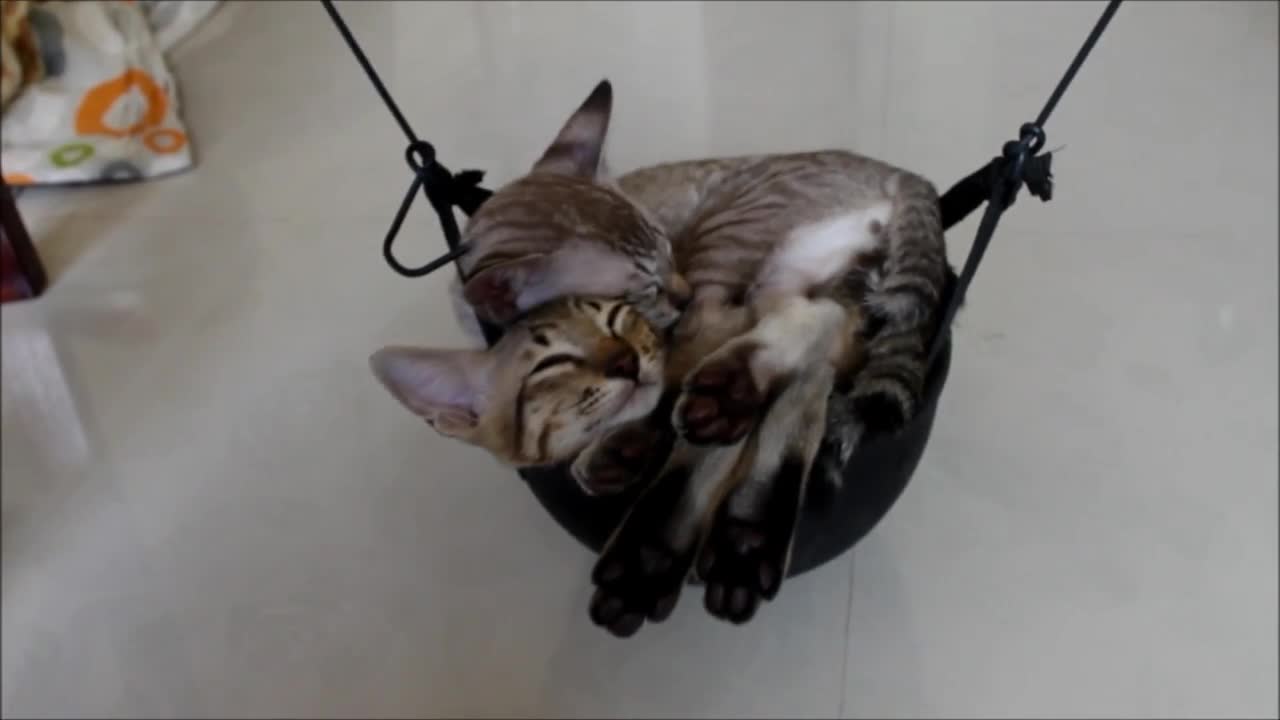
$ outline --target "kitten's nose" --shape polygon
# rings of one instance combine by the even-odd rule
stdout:
[[[633,381],[637,379],[639,370],[639,359],[635,350],[628,346],[622,345],[610,353],[605,360],[604,373],[606,377],[628,379]]]

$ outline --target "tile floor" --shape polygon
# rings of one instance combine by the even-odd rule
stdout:
[[[400,138],[317,3],[229,4],[174,55],[201,166],[186,175],[134,187],[28,192],[20,201],[56,278],[45,299],[3,309],[3,715],[65,716],[1277,717],[1277,3],[1141,3],[1126,4],[1048,127],[1059,191],[1048,206],[1024,197],[1006,219],[960,322],[953,372],[931,445],[911,487],[885,522],[850,555],[787,586],[778,601],[741,630],[714,623],[691,601],[670,621],[619,643],[585,620],[589,556],[554,525],[512,476],[478,453],[436,438],[386,397],[366,371],[366,355],[384,342],[461,339],[445,306],[445,274],[414,282],[396,277],[380,262],[379,241],[407,180]],[[705,154],[847,146],[917,169],[945,186],[988,158],[1036,112],[1103,3],[344,3],[344,12],[422,133],[438,144],[448,165],[487,167],[495,184],[525,168],[567,112],[602,75],[616,83],[613,167]],[[410,221],[402,253],[417,260],[440,249],[439,235],[425,211]],[[976,223],[971,220],[950,235],[960,263]]]

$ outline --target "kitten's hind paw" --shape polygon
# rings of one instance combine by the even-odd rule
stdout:
[[[592,576],[597,587],[590,603],[589,614],[593,622],[618,637],[629,637],[640,629],[645,621],[660,622],[666,619],[675,607],[684,584],[689,565],[682,557],[661,543],[638,541],[620,546],[607,557],[602,557]],[[682,565],[684,571],[676,572]]]
[[[751,619],[763,600],[776,593],[781,581],[781,564],[762,556],[767,539],[761,529],[750,524],[726,518],[714,525],[699,558],[698,574],[705,586],[704,606],[712,616],[740,625]]]
[[[668,617],[676,605],[693,561],[693,548],[673,547],[668,538],[667,526],[684,492],[688,477],[685,473],[671,473],[658,480],[638,501],[601,555],[592,572],[592,581],[597,587],[590,604],[589,614],[592,622],[618,637],[628,637],[638,631],[646,621],[661,622]]]
[[[787,570],[803,490],[805,471],[803,459],[785,460],[777,475],[769,500],[761,506],[756,518],[737,517],[732,511],[733,499],[732,494],[719,508],[698,559],[697,574],[705,585],[704,604],[709,613],[718,618],[737,624],[745,623],[753,617],[761,602],[774,599],[779,591]]]
[[[697,445],[730,445],[746,436],[761,418],[766,407],[768,395],[765,389],[758,387],[751,371],[750,360],[756,349],[754,344],[743,343],[737,347],[718,352],[691,373],[685,380],[682,392],[674,408],[672,423],[678,433],[689,443]]]

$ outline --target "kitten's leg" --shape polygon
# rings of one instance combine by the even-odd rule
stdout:
[[[833,360],[852,316],[834,301],[788,298],[751,331],[706,358],[711,364],[735,351],[733,345],[751,348],[746,372],[766,371],[773,391],[764,421],[752,437],[705,449],[681,442],[661,475],[639,499],[602,554],[592,577],[599,587],[590,607],[593,621],[622,637],[636,632],[646,619],[663,620],[675,605],[712,507],[719,534],[708,540],[707,605],[714,614],[740,623],[750,618],[761,599],[775,596],[785,574],[808,471],[822,434],[825,405],[834,374]],[[716,502],[731,491],[729,502]]]
[[[830,509],[835,494],[843,487],[845,468],[853,454],[860,445],[866,429],[847,391],[835,390],[826,401],[826,415],[824,435],[812,471],[815,477],[808,487],[806,504],[818,510]]]
[[[782,392],[753,436],[754,447],[741,481],[717,508],[698,559],[697,572],[705,584],[704,605],[713,616],[738,624],[749,621],[762,601],[774,599],[789,568],[791,552],[811,466],[822,438],[826,396],[831,392],[834,370],[824,361],[804,371]]]
[[[746,436],[757,424],[776,394],[791,375],[818,362],[826,362],[836,346],[844,341],[843,335],[850,319],[849,313],[833,300],[811,300],[798,295],[762,300],[756,312],[760,319],[750,331],[731,340],[709,355],[686,376],[673,413],[672,424],[683,439],[695,444],[723,444],[735,442]]]
[[[900,430],[917,412],[924,388],[924,376],[926,372],[924,339],[913,331],[900,338],[896,347],[891,343],[872,343],[867,346],[868,365],[856,376],[850,389],[832,394],[827,403],[826,430],[815,470],[822,480],[814,486],[812,501],[817,508],[825,506],[843,485],[845,467],[866,437],[871,434],[893,434]]]
[[[608,542],[592,572],[592,578],[597,588],[590,604],[590,616],[593,622],[619,637],[627,637],[638,631],[645,621],[658,622],[666,619],[673,610],[688,577],[710,510],[723,494],[742,449],[741,444],[707,450],[679,443],[659,477],[641,495]]]
[[[863,366],[857,371],[848,387],[833,393],[827,401],[826,430],[814,470],[820,480],[814,483],[811,500],[816,508],[828,507],[832,497],[843,487],[845,467],[864,439],[872,433],[891,434],[901,429],[917,410],[923,393],[926,362],[927,327],[908,325],[900,328],[886,327],[866,342],[863,349]]]

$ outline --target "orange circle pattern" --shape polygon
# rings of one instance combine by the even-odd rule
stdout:
[[[151,131],[143,136],[143,143],[153,152],[157,154],[169,154],[177,152],[183,148],[187,142],[185,134],[174,128],[160,128]]]
[[[118,77],[95,86],[86,93],[76,113],[75,130],[79,135],[104,135],[121,138],[138,134],[161,123],[167,111],[168,97],[161,87],[145,72],[136,68],[130,68]],[[126,128],[111,127],[106,124],[105,118],[112,105],[136,86],[148,102],[144,116],[133,125]]]
[[[157,127],[164,121],[168,110],[169,99],[163,88],[146,72],[138,68],[129,68],[119,76],[91,88],[84,96],[76,112],[75,130],[78,135],[102,135],[119,138],[141,135],[143,144],[154,153],[162,155],[176,153],[186,147],[188,139],[182,131],[174,128]],[[106,117],[114,104],[136,87],[146,101],[146,109],[136,123],[126,127],[114,127],[107,124]],[[3,175],[5,183],[12,186],[34,185],[37,181],[32,175],[19,172],[8,172]]]

